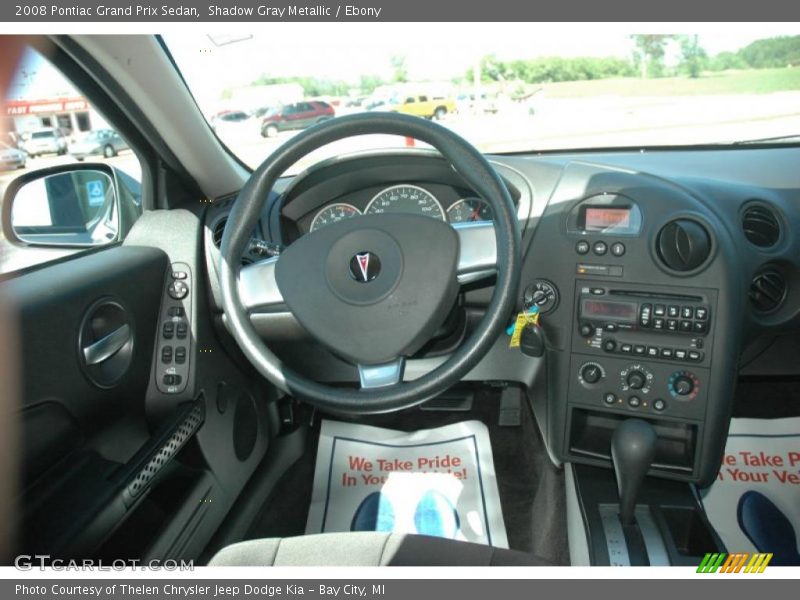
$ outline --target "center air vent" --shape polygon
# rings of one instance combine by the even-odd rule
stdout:
[[[219,220],[214,226],[212,234],[212,240],[214,245],[218,248],[220,248],[224,231],[227,221],[227,217],[226,217]]]
[[[661,229],[657,237],[657,251],[660,258],[667,267],[675,271],[684,272],[694,270],[705,262],[710,255],[711,247],[711,239],[706,229],[696,221],[685,219],[678,219],[670,222]]]
[[[781,230],[779,222],[774,212],[770,208],[758,204],[754,204],[747,207],[744,211],[742,217],[742,228],[747,240],[756,246],[763,248],[768,248],[775,245],[778,241],[780,236]]]
[[[782,303],[786,295],[787,289],[786,281],[782,273],[774,269],[768,269],[758,273],[753,279],[750,285],[749,294],[750,302],[756,310],[766,313],[776,310]]]

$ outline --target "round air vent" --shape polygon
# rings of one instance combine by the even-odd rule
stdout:
[[[710,255],[711,247],[711,239],[706,229],[696,221],[685,219],[678,219],[670,222],[661,229],[657,237],[657,249],[659,257],[667,267],[675,271],[684,272],[694,270],[705,262]]]
[[[760,312],[771,312],[777,309],[782,303],[786,296],[787,290],[787,286],[786,281],[782,273],[774,269],[767,269],[758,273],[753,279],[750,285],[749,292],[749,299],[754,308]]]
[[[756,246],[763,248],[768,248],[775,245],[778,241],[780,236],[781,230],[780,224],[776,215],[771,209],[766,206],[759,204],[754,204],[745,208],[742,215],[742,229],[748,241]]]
[[[227,221],[227,217],[226,217],[219,220],[214,226],[212,233],[212,239],[213,243],[217,248],[221,248],[221,243]]]

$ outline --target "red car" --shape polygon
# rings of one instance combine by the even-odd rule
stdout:
[[[321,101],[303,101],[278,107],[266,113],[261,125],[261,136],[266,137],[275,137],[279,131],[305,128],[335,117],[335,111],[328,103]]]

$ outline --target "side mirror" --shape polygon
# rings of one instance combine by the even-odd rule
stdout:
[[[89,247],[103,245],[118,241],[125,232],[120,221],[120,192],[115,170],[105,165],[78,165],[70,164],[32,172],[21,176],[10,183],[4,196],[2,220],[3,230],[8,240],[26,245],[60,247]]]

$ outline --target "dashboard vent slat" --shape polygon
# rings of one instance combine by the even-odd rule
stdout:
[[[787,292],[787,285],[784,277],[778,270],[770,269],[759,273],[754,277],[750,285],[749,296],[751,303],[757,311],[766,313],[774,311],[782,304]]]
[[[768,248],[773,246],[778,242],[781,232],[780,224],[774,212],[768,207],[761,205],[751,205],[744,210],[742,217],[742,228],[745,236],[749,242],[758,247],[763,248]]]
[[[214,226],[212,233],[212,241],[215,247],[220,248],[222,239],[227,221],[227,216],[226,218],[220,219]]]

